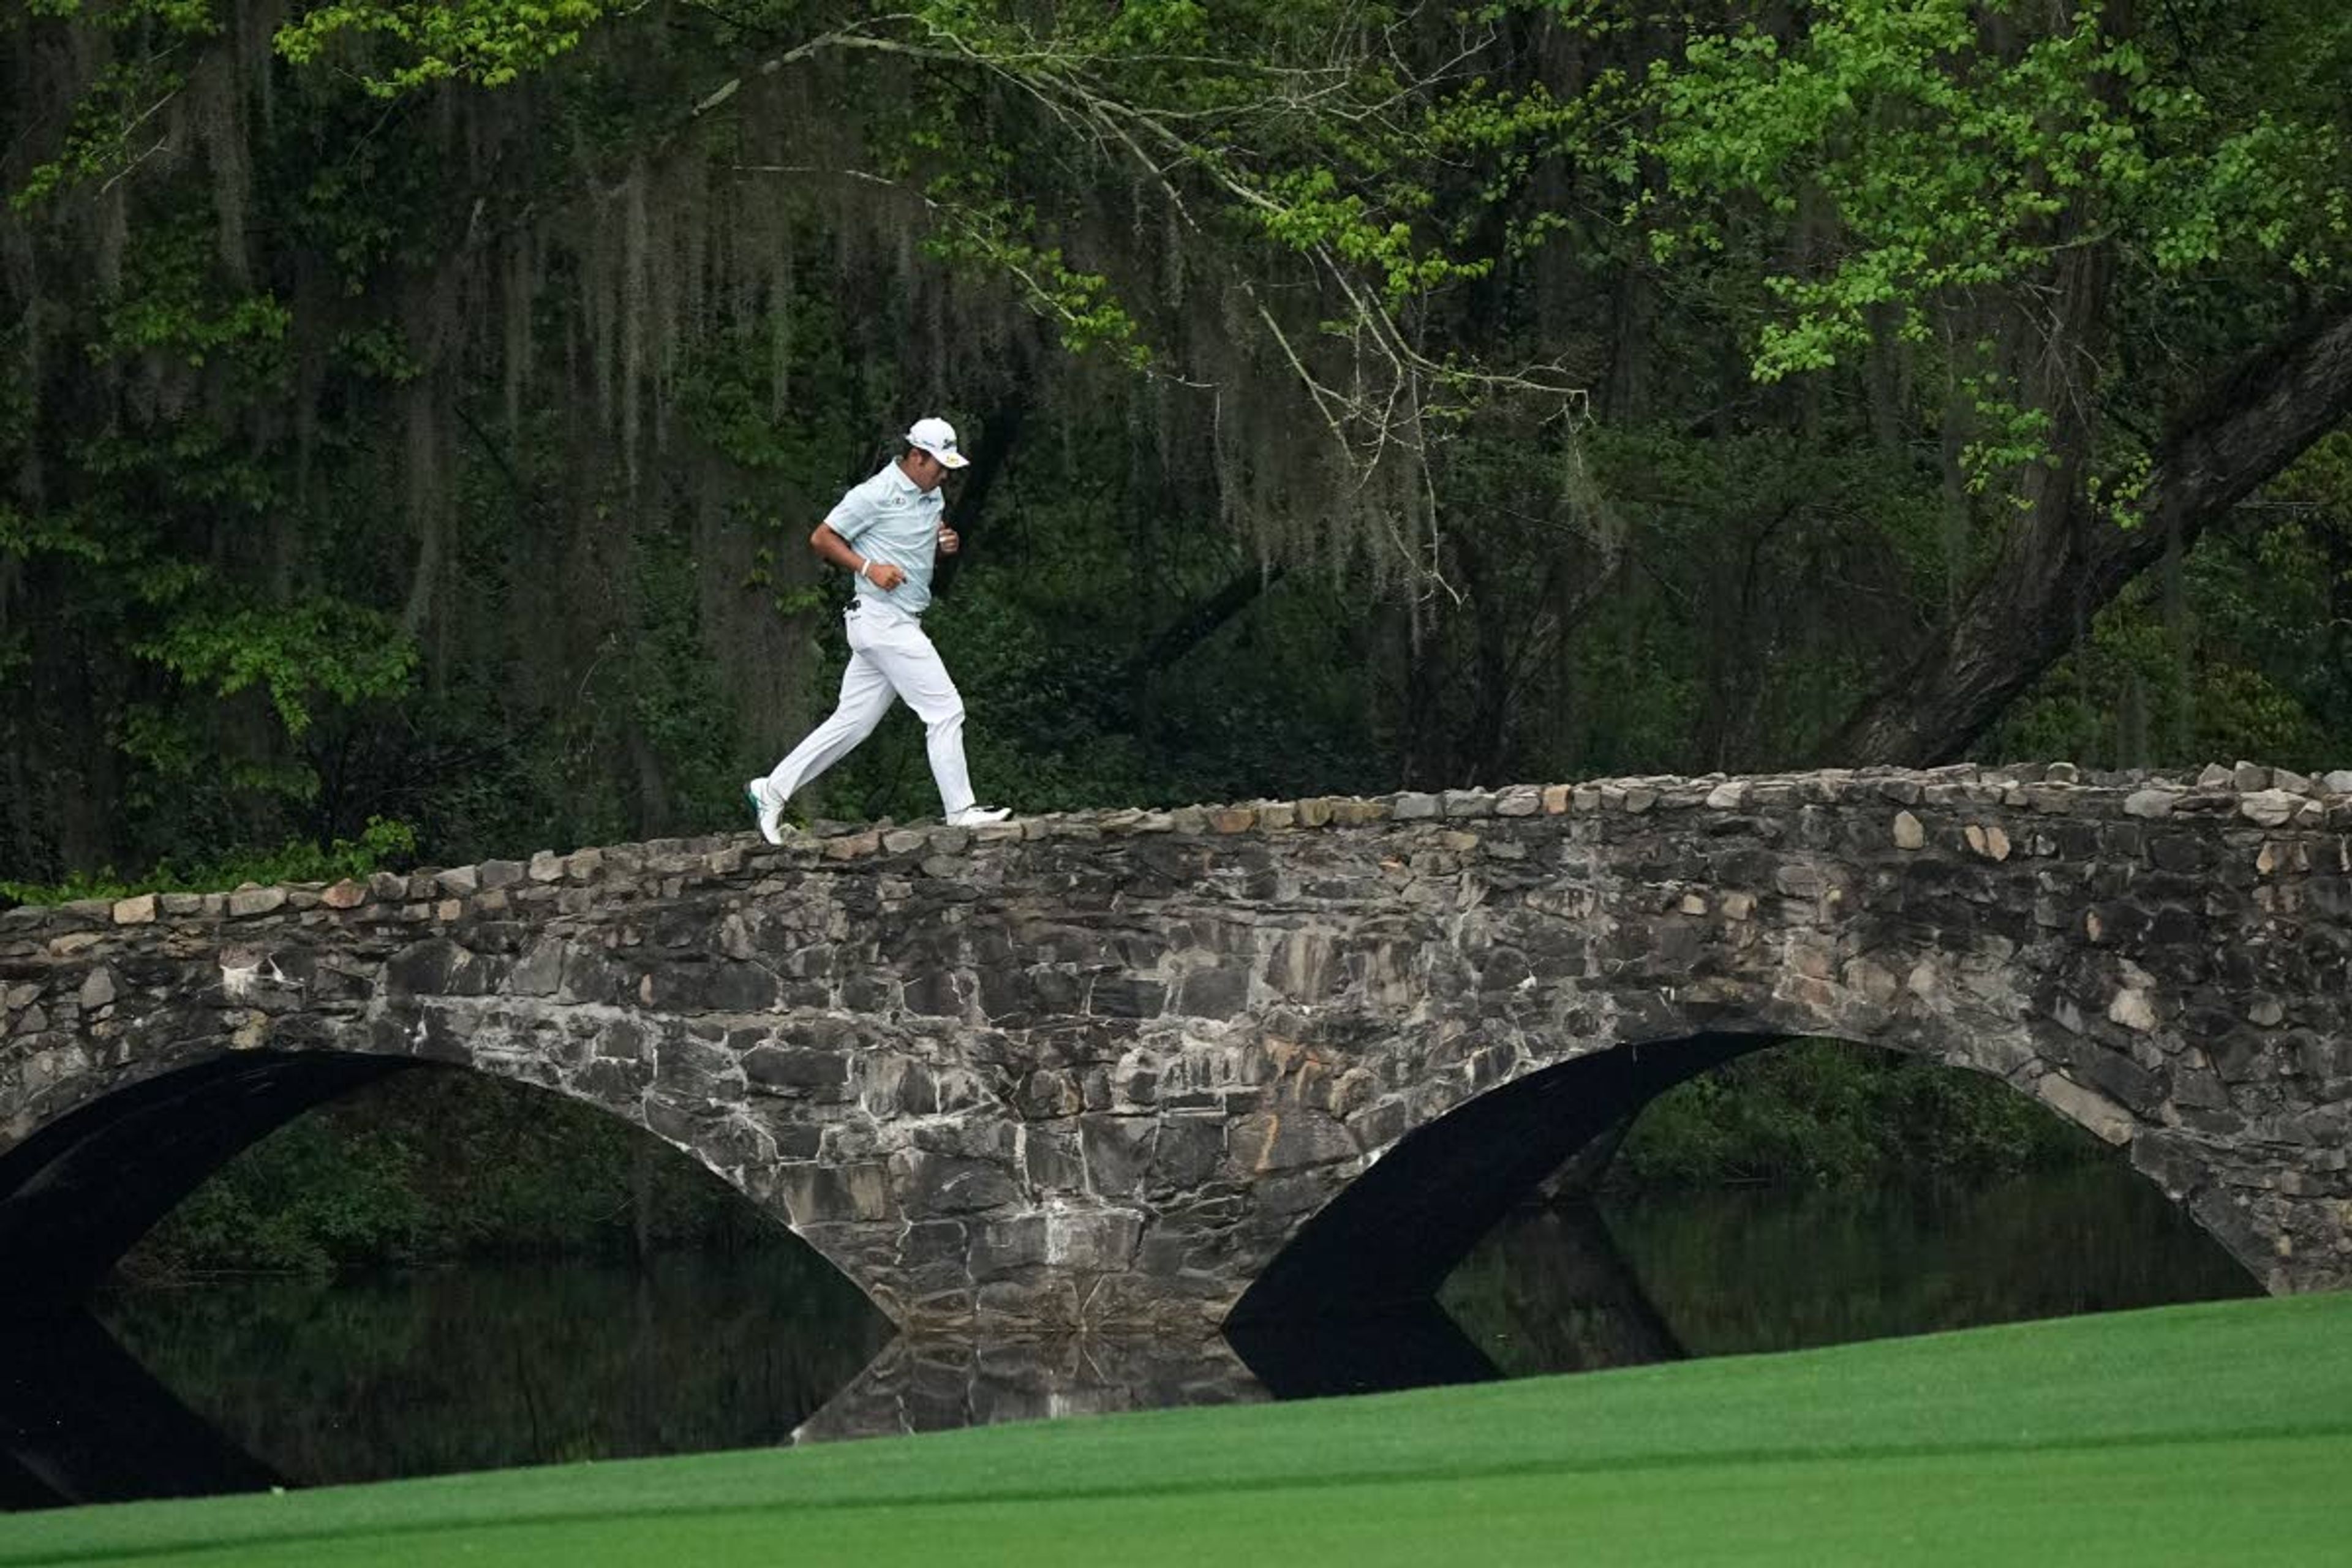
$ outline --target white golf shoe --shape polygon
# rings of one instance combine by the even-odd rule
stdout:
[[[747,781],[744,792],[746,800],[754,814],[757,829],[769,845],[781,845],[784,838],[781,815],[785,802],[774,797],[765,777]]]
[[[1010,816],[1009,809],[981,806],[976,805],[949,815],[945,820],[950,826],[967,827],[998,823],[1004,820]]]

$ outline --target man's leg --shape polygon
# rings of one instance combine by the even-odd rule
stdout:
[[[844,673],[836,708],[830,716],[813,731],[763,779],[753,780],[750,790],[763,835],[774,843],[777,815],[794,794],[819,776],[870,734],[895,700],[892,684],[881,667],[858,644],[863,640],[853,627],[851,657]]]
[[[919,626],[910,621],[877,630],[868,642],[868,651],[897,694],[925,722],[929,759],[946,815],[950,818],[973,807],[975,797],[970,781],[962,741],[964,709],[961,697],[930,640]]]

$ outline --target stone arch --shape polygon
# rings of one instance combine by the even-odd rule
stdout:
[[[1433,1300],[1446,1278],[1502,1216],[1565,1164],[1637,1117],[1658,1095],[1705,1071],[1797,1038],[1830,1038],[1865,1048],[1888,1050],[1997,1079],[2068,1124],[2126,1152],[2135,1170],[2157,1185],[2258,1281],[2268,1282],[2273,1245],[2231,1200],[2225,1183],[2180,1157],[2181,1142],[2074,1078],[2036,1049],[2021,1059],[2016,1041],[1972,1042],[1938,1030],[1888,1029],[1875,1039],[1830,1026],[1806,1028],[1719,1028],[1643,1038],[1566,1057],[1475,1093],[1423,1102],[1429,1117],[1351,1167],[1334,1167],[1330,1192],[1255,1276],[1226,1321],[1244,1329],[1286,1320],[1406,1311]],[[2047,1020],[2031,1019],[2014,1027],[2028,1035],[2063,1029]]]
[[[313,1109],[399,1073],[467,1070],[585,1102],[695,1160],[841,1269],[841,1259],[794,1224],[793,1203],[809,1196],[744,1154],[742,1125],[705,1107],[677,1110],[672,1099],[616,1090],[614,1083],[526,1057],[479,1058],[448,1048],[448,1019],[415,1036],[429,1047],[418,1056],[345,1047],[226,1049],[206,1040],[79,1081],[71,1103],[56,1110],[0,1155],[0,1268],[12,1281],[5,1314],[47,1321],[77,1310],[137,1240],[207,1179],[246,1149]],[[604,1019],[628,1037],[662,1026],[663,1019]],[[871,1300],[869,1281],[843,1268],[852,1285]]]
[[[1775,1042],[1776,1037],[1720,1034],[1611,1050],[1569,1058],[1469,1098],[1398,1140],[1311,1216],[1258,1275],[1228,1319],[1233,1323],[1398,1310],[1432,1300],[1456,1266],[1505,1214],[1577,1152],[1677,1082]]]
[[[13,1281],[12,1311],[64,1310],[82,1302],[135,1242],[216,1170],[254,1142],[310,1109],[418,1063],[402,1058],[322,1053],[254,1052],[215,1055],[98,1096],[51,1120],[0,1158],[0,1259]]]

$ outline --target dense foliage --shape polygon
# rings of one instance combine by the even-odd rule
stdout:
[[[2088,762],[2341,761],[2347,468],[2322,451],[2348,393],[2344,14],[2306,0],[2167,5],[1816,0],[1777,15],[1548,0],[1482,5],[929,1],[887,12],[819,0],[727,5],[42,0],[5,23],[0,522],[0,874],[25,887],[360,837],[379,816],[438,861],[729,822],[735,780],[780,752],[827,695],[837,635],[800,537],[916,409],[955,415],[982,459],[957,500],[974,548],[937,622],[974,710],[983,786],[1024,806],[1879,757],[2026,743]],[[923,811],[929,788],[900,734],[822,793],[834,814]]]
[[[125,1278],[156,1283],[226,1271],[324,1276],[373,1268],[553,1254],[636,1258],[676,1247],[730,1249],[779,1240],[782,1236],[719,1179],[625,1123],[583,1104],[480,1075],[437,1071],[396,1076],[292,1122],[253,1146],[170,1214],[123,1261]]]
[[[1808,1040],[1747,1057],[1661,1095],[1636,1121],[1604,1175],[1608,1186],[1638,1189],[1767,1183],[1881,1188],[1974,1181],[2024,1171],[2060,1169],[2095,1163],[2102,1150],[2096,1142],[2005,1084],[1929,1062],[1827,1040]]]

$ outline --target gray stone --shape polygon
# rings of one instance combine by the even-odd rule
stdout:
[[[1397,821],[1412,821],[1435,819],[1440,814],[1440,798],[1429,794],[1403,793],[1393,796],[1390,804],[1391,818]]]
[[[812,1097],[837,1096],[849,1081],[849,1059],[838,1052],[761,1045],[744,1054],[741,1068],[749,1083],[760,1091]]]
[[[1154,1018],[1163,1010],[1167,987],[1160,982],[1129,975],[1109,975],[1096,979],[1087,997],[1087,1012],[1101,1016],[1123,1018]]]
[[[1521,786],[1504,791],[1495,799],[1494,815],[1507,817],[1526,817],[1540,814],[1543,804],[1542,792],[1531,786]]]
[[[409,944],[392,955],[383,966],[384,990],[392,996],[472,996],[484,994],[491,987],[491,967],[480,962],[473,952],[446,938],[430,938]]]
[[[2052,1073],[2036,1081],[2036,1093],[2066,1118],[2113,1145],[2132,1142],[2137,1125],[2128,1112],[2096,1092],[2056,1073]]]
[[[1186,1016],[1213,1019],[1231,1018],[1243,1011],[1248,1001],[1251,975],[1248,968],[1227,966],[1195,972],[1185,976],[1179,986],[1177,1005],[1171,1010]]]
[[[1084,1087],[1076,1075],[1064,1068],[1034,1071],[1025,1077],[1012,1097],[1013,1109],[1023,1118],[1034,1121],[1048,1121],[1075,1116],[1085,1107]]]
[[[2250,820],[2265,826],[2278,826],[2289,821],[2307,804],[2305,797],[2284,791],[2263,788],[2241,795],[2240,812]]]
[[[1020,1198],[1020,1188],[1009,1171],[992,1161],[915,1152],[903,1157],[907,1173],[901,1186],[903,1204],[912,1212],[939,1215],[978,1213],[1008,1205]]]
[[[1023,1143],[1025,1176],[1030,1185],[1041,1194],[1063,1194],[1084,1198],[1087,1180],[1079,1133],[1074,1125],[1036,1126],[1027,1130]]]
[[[1234,1124],[1228,1142],[1232,1162],[1255,1174],[1356,1160],[1360,1152],[1344,1124],[1327,1115],[1304,1109],[1244,1116]]]
[[[1786,897],[1809,900],[1818,898],[1826,884],[1820,868],[1806,864],[1791,863],[1780,867],[1774,872],[1774,887],[1776,891]]]
[[[1160,1121],[1150,1174],[1152,1188],[1161,1192],[1181,1192],[1198,1188],[1212,1177],[1227,1156],[1227,1125],[1224,1117],[1205,1112],[1169,1116]]]
[[[968,1278],[978,1283],[1001,1279],[1043,1264],[1048,1257],[1047,1217],[1044,1213],[1025,1213],[982,1223],[964,1258],[955,1259],[967,1265]]]
[[[1140,1193],[1154,1153],[1160,1125],[1157,1116],[1088,1115],[1080,1120],[1080,1140],[1087,1182],[1093,1194],[1101,1198],[1130,1198]]]
[[[892,1221],[893,1209],[888,1167],[871,1161],[843,1164],[793,1163],[779,1167],[774,1179],[774,1187],[793,1224],[810,1233],[827,1226]]]
[[[509,994],[520,996],[541,997],[556,995],[562,987],[564,967],[571,949],[560,939],[550,938],[536,943],[509,972],[503,987]]]
[[[250,918],[272,912],[283,907],[289,899],[285,889],[273,887],[243,889],[229,894],[226,911],[233,918]]]
[[[1441,795],[1442,816],[1450,818],[1481,818],[1493,816],[1496,801],[1494,795],[1484,790],[1447,790]]]
[[[2108,1009],[2107,1016],[2111,1020],[2136,1031],[2146,1033],[2156,1028],[2158,1021],[2146,992],[2138,990],[2126,990],[2117,994]]]

